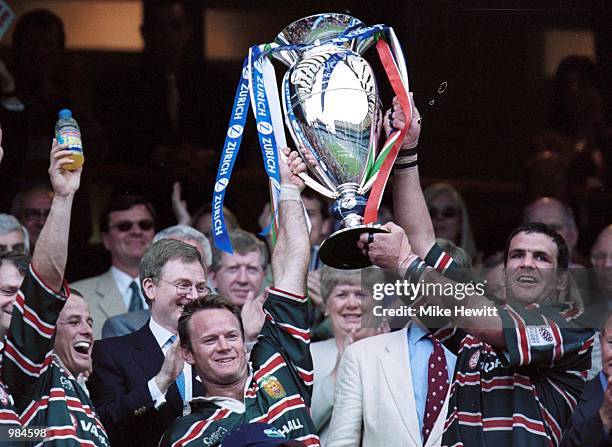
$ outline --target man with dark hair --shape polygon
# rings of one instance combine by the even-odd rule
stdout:
[[[10,255],[1,261],[0,276],[9,273],[14,281],[6,289],[3,277],[2,295],[8,298],[14,291],[16,278],[24,278],[15,299],[8,333],[4,334],[5,317],[2,321],[4,345],[1,374],[2,382],[9,390],[14,400],[16,413],[6,408],[11,396],[7,395],[4,387],[0,388],[1,424],[18,421],[36,437],[32,442],[39,441],[49,445],[84,445],[109,446],[108,438],[94,411],[87,392],[77,379],[90,370],[91,336],[91,326],[85,302],[81,298],[69,296],[69,290],[63,278],[66,263],[71,210],[75,194],[79,187],[82,168],[73,171],[63,170],[62,165],[72,162],[67,145],[61,146],[54,140],[49,171],[54,194],[49,214],[35,248],[31,264],[24,272],[23,257]],[[24,440],[14,437],[14,445],[23,445]],[[3,440],[11,441],[9,433],[3,431]]]
[[[170,239],[160,239],[147,250],[140,263],[140,275],[142,286],[150,306],[151,316],[147,324],[135,332],[124,336],[108,338],[96,342],[93,352],[93,373],[88,382],[92,399],[110,436],[111,444],[115,447],[127,446],[152,447],[156,446],[165,429],[188,408],[188,403],[193,396],[202,396],[204,390],[190,364],[184,362],[180,354],[178,338],[178,321],[181,313],[186,304],[208,293],[205,267],[197,249],[181,241]]]
[[[558,445],[563,431],[575,407],[589,368],[593,331],[580,325],[578,309],[559,301],[568,284],[568,248],[563,238],[544,224],[527,224],[516,229],[507,242],[504,271],[506,288],[506,304],[496,304],[475,289],[461,301],[452,294],[427,294],[415,303],[417,314],[422,309],[447,310],[452,324],[435,332],[435,336],[458,356],[442,444],[474,446],[495,445],[520,445],[543,446]],[[394,270],[407,280],[416,283],[441,285],[458,291],[457,286],[466,286],[465,273],[459,272],[454,261],[437,246],[432,225],[420,185],[415,144],[413,149],[397,158],[395,168],[394,191],[395,213],[403,228],[391,223],[384,226],[390,233],[375,234],[373,238],[362,235],[359,246],[376,265]],[[405,127],[405,117],[399,103],[395,103],[391,118],[394,128]],[[418,114],[414,112],[408,135],[418,129]],[[339,386],[337,400],[349,391]],[[339,441],[329,447],[342,445]]]
[[[187,305],[180,320],[182,352],[186,362],[194,366],[206,388],[206,395],[191,402],[191,414],[177,420],[166,432],[160,443],[162,447],[189,445],[219,446],[230,430],[247,422],[270,423],[290,439],[295,439],[307,445],[318,446],[319,440],[309,413],[312,388],[312,361],[309,350],[310,332],[308,328],[307,300],[304,296],[310,246],[298,187],[303,185],[297,176],[292,175],[287,166],[281,161],[281,190],[279,206],[279,234],[272,258],[274,285],[263,305],[266,318],[260,335],[247,360],[247,347],[237,306],[216,295],[199,299]],[[289,158],[295,173],[306,168],[293,154]]]
[[[104,246],[111,254],[111,266],[108,271],[100,275],[75,282],[73,286],[82,291],[88,300],[94,323],[94,335],[96,339],[101,338],[102,326],[107,318],[130,311],[144,309],[148,307],[142,295],[140,287],[141,279],[138,275],[140,260],[151,243],[155,233],[156,214],[150,202],[142,196],[122,196],[112,200],[103,210],[100,216],[100,229]]]

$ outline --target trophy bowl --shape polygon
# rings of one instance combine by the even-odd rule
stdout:
[[[312,180],[306,184],[334,201],[331,207],[331,215],[341,222],[343,228],[329,236],[321,245],[318,255],[324,263],[335,268],[352,269],[370,266],[372,262],[356,247],[360,234],[387,232],[376,225],[363,225],[363,216],[367,201],[365,183],[376,154],[382,114],[377,84],[371,65],[360,55],[375,41],[372,37],[337,41],[346,32],[366,25],[351,16],[340,14],[321,14],[300,19],[288,26],[276,38],[276,43],[293,46],[295,50],[285,50],[275,53],[275,57],[290,67],[282,81],[282,101],[286,124],[301,155],[307,162]]]

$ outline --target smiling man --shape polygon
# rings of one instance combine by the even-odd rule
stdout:
[[[185,363],[180,355],[178,340],[178,320],[185,305],[208,292],[205,267],[197,249],[181,241],[168,239],[162,239],[152,245],[143,256],[140,266],[140,275],[143,289],[150,305],[151,317],[146,325],[135,332],[124,336],[108,338],[96,342],[93,352],[93,373],[87,384],[93,401],[110,436],[113,447],[127,446],[154,447],[165,430],[175,419],[183,414],[193,396],[202,396],[204,391],[190,364]]]
[[[10,254],[3,260],[0,268],[3,317],[0,319],[3,332],[8,321],[6,316],[15,295],[12,316],[5,340],[2,363],[2,381],[11,392],[20,421],[24,427],[39,428],[44,427],[46,431],[42,445],[84,445],[109,446],[108,438],[94,411],[87,392],[78,381],[79,375],[91,369],[90,349],[92,345],[91,324],[83,298],[69,295],[63,276],[66,263],[71,210],[75,194],[79,187],[82,168],[72,172],[61,168],[64,163],[72,162],[67,151],[54,140],[49,171],[54,194],[48,216],[40,233],[29,268],[23,270],[23,263]],[[11,419],[11,412],[1,411],[3,423]],[[3,393],[0,402],[5,403],[8,396]],[[18,278],[23,278],[23,283],[19,287]]]
[[[230,232],[230,240],[234,253],[230,254],[222,251],[216,247],[213,247],[213,258],[211,266],[211,284],[217,289],[218,293],[240,308],[244,305],[249,293],[258,294],[265,277],[265,269],[268,262],[267,250],[264,242],[258,240],[256,236],[244,230],[237,229]]]
[[[139,268],[140,262],[145,252],[152,242],[155,232],[156,213],[149,201],[142,196],[124,196],[114,199],[105,207],[101,214],[99,223],[104,247],[111,253],[111,268],[101,275],[74,282],[71,286],[82,292],[87,299],[94,322],[94,335],[96,339],[101,338],[102,328],[107,318],[130,311],[145,309],[147,305],[140,289]]]
[[[504,261],[506,303],[498,303],[476,292],[460,298],[457,294],[429,294],[416,302],[417,311],[430,308],[450,310],[451,324],[435,332],[435,336],[457,355],[457,360],[442,445],[464,446],[556,446],[575,407],[589,369],[593,330],[582,326],[577,308],[559,300],[568,286],[569,251],[565,240],[554,230],[542,223],[519,225],[507,239]],[[390,233],[376,234],[371,242],[363,234],[359,246],[376,265],[394,270],[407,280],[417,283],[454,287],[467,285],[469,278],[435,242],[434,229],[421,191],[415,142],[413,150],[399,157],[395,164],[394,193],[394,212],[402,227],[392,224],[383,225]],[[403,128],[405,117],[399,105],[394,102],[393,123],[395,128]],[[414,113],[408,135],[418,140],[418,113]],[[479,310],[482,316],[474,317],[469,314]],[[339,442],[328,445],[334,447],[344,445]],[[336,400],[343,398],[343,393],[337,393]]]
[[[179,330],[183,354],[187,362],[195,367],[206,388],[206,396],[191,401],[191,414],[177,420],[164,434],[159,446],[219,446],[227,434],[234,428],[248,422],[270,423],[290,439],[296,439],[309,446],[320,446],[309,412],[312,388],[312,361],[309,350],[308,305],[304,296],[310,247],[298,186],[302,182],[290,174],[287,167],[281,162],[281,189],[279,211],[279,234],[272,258],[274,285],[263,305],[266,316],[264,325],[247,361],[246,347],[243,323],[237,306],[224,297],[215,294],[189,303],[185,308],[179,322]],[[305,170],[305,166],[297,160],[297,165]],[[296,162],[294,153],[290,159]]]
[[[92,367],[91,352],[93,345],[93,321],[90,315],[86,300],[82,296],[79,292],[73,289],[70,297],[67,301],[58,318],[56,334],[54,345],[54,352],[59,358],[64,367],[76,378],[81,374],[90,374]]]

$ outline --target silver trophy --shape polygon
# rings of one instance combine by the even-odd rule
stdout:
[[[382,113],[376,80],[370,64],[361,56],[375,41],[374,37],[358,38],[343,42],[333,41],[348,29],[353,30],[365,26],[361,21],[345,14],[320,14],[301,19],[286,27],[274,40],[281,45],[296,45],[296,50],[283,50],[274,53],[274,57],[290,67],[282,81],[282,100],[286,123],[301,155],[307,162],[311,176],[304,176],[307,185],[332,200],[331,213],[336,219],[341,220],[342,227],[323,242],[319,252],[320,259],[329,266],[346,269],[363,268],[372,264],[359,250],[356,243],[362,233],[386,232],[377,225],[363,225],[363,217],[367,200],[365,196],[375,179],[367,177],[377,153]],[[407,87],[403,57],[398,63]],[[401,51],[396,41],[391,41],[394,51]]]

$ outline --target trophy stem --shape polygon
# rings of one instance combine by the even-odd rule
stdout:
[[[339,198],[336,203],[338,204],[337,211],[342,222],[344,228],[350,228],[362,225],[363,221],[361,206],[361,202],[363,201],[363,197],[358,194],[359,185],[355,183],[345,183],[337,187],[337,191]]]

